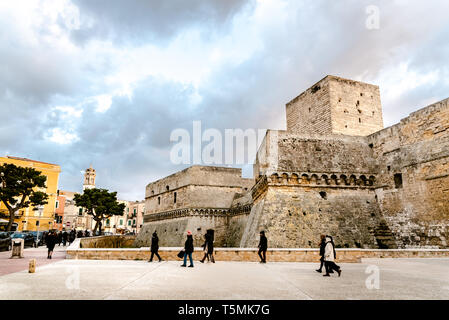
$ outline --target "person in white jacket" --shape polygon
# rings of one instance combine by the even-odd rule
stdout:
[[[331,236],[326,236],[326,243],[324,253],[324,257],[326,274],[322,276],[330,276],[329,271],[333,270],[337,271],[337,272],[340,278],[341,272],[341,268],[337,265],[336,265],[334,261],[336,257],[335,247]]]

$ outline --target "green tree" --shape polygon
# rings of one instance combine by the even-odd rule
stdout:
[[[105,189],[91,188],[93,189],[86,189],[83,194],[76,194],[74,198],[76,206],[84,208],[86,210],[87,214],[91,215],[96,222],[95,227],[93,231],[96,235],[97,228],[102,233],[102,221],[115,215],[123,215],[125,207],[125,204],[121,203],[118,203],[116,196],[117,192],[110,192]]]
[[[0,166],[0,201],[4,203],[9,212],[9,222],[7,227],[7,231],[10,231],[14,222],[15,214],[19,209],[26,208],[30,206],[37,206],[47,204],[48,195],[44,192],[35,190],[37,189],[46,187],[45,183],[47,178],[45,175],[41,175],[41,172],[32,168],[17,166],[13,164],[4,164]]]

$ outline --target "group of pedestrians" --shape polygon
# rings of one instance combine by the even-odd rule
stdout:
[[[68,232],[65,230],[57,232],[55,231],[57,230],[50,230],[45,236],[45,241],[48,251],[47,259],[52,259],[52,254],[57,243],[59,247],[62,242],[64,247],[65,245],[66,247],[67,242],[69,242],[69,246],[76,238],[76,234],[75,230],[70,230],[72,231]],[[87,231],[86,229],[86,234],[88,234]]]
[[[323,276],[329,277],[331,273],[337,272],[340,277],[341,275],[341,268],[335,262],[336,256],[335,245],[332,236],[326,235],[321,235],[320,250],[320,268],[315,271],[322,273],[323,265],[325,269],[325,273]],[[187,267],[187,258],[189,258],[190,265],[188,267],[194,267],[192,255],[194,251],[193,237],[191,231],[187,231],[187,238],[184,244],[184,248],[178,255],[178,257],[183,258],[183,263],[180,267]],[[214,247],[213,242],[214,242],[213,233],[207,232],[204,237],[205,241],[202,246],[203,248],[204,255],[200,262],[204,263],[206,259],[215,264],[214,254],[213,256]],[[258,247],[258,254],[260,258],[260,263],[266,263],[266,254],[268,247],[268,241],[264,231],[260,231],[260,237]],[[152,262],[155,254],[161,263],[162,259],[158,253],[159,245],[159,239],[156,231],[152,234],[151,247],[151,256],[149,262]]]

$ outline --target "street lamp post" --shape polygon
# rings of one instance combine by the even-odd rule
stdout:
[[[38,208],[39,216],[37,226],[37,230],[36,245],[36,249],[39,245],[39,233],[40,223],[40,219],[42,215],[44,207],[43,205],[39,205]]]

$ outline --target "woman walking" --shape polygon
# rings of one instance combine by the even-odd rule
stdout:
[[[206,258],[214,263],[215,263],[214,257],[213,254],[213,241],[212,234],[208,233],[206,233],[205,236],[205,242],[203,246],[204,250],[204,256],[202,260],[199,261],[203,264]]]
[[[326,272],[325,276],[329,277],[330,276],[329,272],[335,270],[338,274],[340,278],[341,272],[341,268],[337,265],[335,264],[334,259],[336,259],[335,245],[334,245],[332,237],[328,236],[326,236],[326,243],[324,255],[325,266]]]
[[[46,243],[48,250],[48,254],[47,259],[52,259],[52,255],[55,245],[58,240],[57,235],[54,231],[52,231],[47,235],[46,239]]]
[[[183,265],[180,266],[182,267],[186,267],[187,260],[187,256],[189,256],[190,263],[189,267],[194,267],[193,263],[192,254],[194,252],[193,239],[191,231],[188,231],[187,234],[187,239],[185,242],[184,251],[185,249],[184,257],[184,261]]]
[[[162,260],[160,256],[159,257],[158,251],[159,247],[158,242],[159,240],[156,231],[155,231],[152,236],[151,249],[151,256],[149,262],[152,262],[153,260],[154,255],[156,255],[158,258],[160,263]]]

